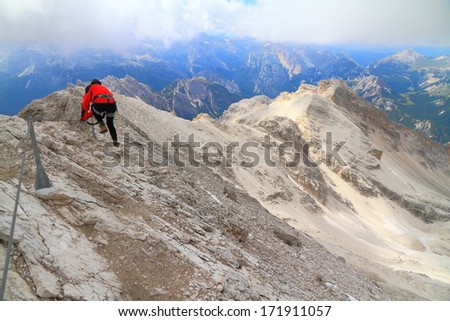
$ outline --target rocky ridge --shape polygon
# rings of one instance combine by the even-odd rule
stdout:
[[[22,299],[106,300],[111,299],[158,300],[218,300],[329,300],[446,299],[450,298],[449,261],[449,182],[448,149],[388,120],[382,112],[358,96],[339,80],[314,86],[304,85],[296,92],[282,94],[274,100],[260,96],[233,104],[219,121],[203,114],[190,122],[151,107],[140,100],[117,95],[120,110],[116,123],[124,144],[120,150],[110,147],[106,136],[93,138],[89,127],[77,121],[83,88],[72,87],[32,103],[19,116],[33,117],[45,167],[56,187],[51,191],[33,192],[34,169],[32,157],[28,157],[13,260],[12,280],[8,289],[9,298]],[[0,131],[2,155],[1,232],[7,235],[8,218],[11,212],[18,165],[26,129],[25,120],[15,117],[2,117]],[[181,147],[179,157],[169,145],[177,139],[187,143],[191,135],[200,146],[192,152]],[[157,165],[166,159],[171,160],[166,166]],[[213,153],[205,160],[205,150]],[[176,166],[176,160],[187,166]]]
[[[330,253],[312,238],[272,215],[247,193],[232,184],[232,172],[227,179],[204,166],[183,168],[171,165],[160,168],[148,165],[140,166],[139,145],[148,140],[161,144],[153,138],[167,130],[202,131],[208,128],[178,118],[150,107],[138,100],[119,96],[120,113],[117,119],[118,128],[127,129],[128,148],[102,153],[106,137],[93,138],[89,127],[76,121],[83,88],[73,87],[31,104],[20,115],[33,117],[43,163],[55,187],[47,190],[33,191],[34,169],[32,155],[28,154],[17,224],[16,240],[6,298],[17,300],[54,299],[67,300],[345,300],[352,298],[364,300],[384,300],[390,298],[371,279],[347,266],[344,259]],[[16,174],[26,132],[26,123],[22,118],[1,116],[1,157],[10,161],[2,163],[1,191],[1,230],[6,236],[17,183]],[[174,127],[161,126],[170,122]],[[112,165],[120,157],[120,164]]]

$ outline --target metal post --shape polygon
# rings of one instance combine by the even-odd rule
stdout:
[[[39,190],[39,189],[52,187],[52,184],[45,171],[40,158],[40,153],[38,148],[34,130],[34,127],[30,116],[27,118],[33,152],[36,163],[36,170],[35,185],[34,183],[35,190]]]
[[[4,301],[4,295],[6,286],[8,270],[9,268],[9,263],[12,250],[13,240],[15,225],[16,220],[20,194],[22,181],[24,171],[28,142],[25,138],[25,145],[22,159],[21,163],[20,172],[17,190],[15,203],[14,208],[9,237],[6,255],[4,265],[2,281],[0,289],[0,301]],[[27,138],[30,133],[30,127],[28,127]]]
[[[95,140],[97,139],[95,129],[94,127],[96,126],[91,126],[92,136]]]

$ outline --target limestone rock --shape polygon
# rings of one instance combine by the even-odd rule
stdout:
[[[11,273],[12,279],[7,294],[10,299],[108,300],[333,300],[446,299],[450,247],[448,241],[450,171],[448,167],[448,150],[397,126],[339,81],[327,81],[315,86],[302,86],[296,93],[285,93],[274,99],[259,96],[236,103],[218,121],[202,117],[190,122],[151,107],[138,99],[117,95],[120,112],[115,122],[124,147],[104,156],[103,145],[110,140],[105,136],[92,137],[90,127],[78,121],[83,88],[74,86],[32,103],[20,115],[33,117],[43,165],[54,183],[54,189],[33,191],[35,169],[30,156],[27,160],[18,215]],[[17,183],[16,174],[26,132],[24,119],[0,116],[0,231],[7,236]],[[218,166],[204,166],[201,154],[207,141],[221,145],[227,160]],[[170,145],[176,135],[185,143],[193,133],[201,148],[180,148],[178,155]],[[273,149],[264,148],[269,133]],[[293,141],[292,149],[281,144]],[[412,272],[396,273],[410,268]]]
[[[53,274],[47,271],[39,265],[32,265],[30,268],[30,275],[34,284],[36,288],[36,294],[41,298],[45,299],[49,299],[56,298],[60,292],[61,288],[57,279]]]

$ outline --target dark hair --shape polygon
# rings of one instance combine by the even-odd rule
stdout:
[[[100,84],[101,86],[101,83],[98,79],[94,78],[91,82],[91,84]]]

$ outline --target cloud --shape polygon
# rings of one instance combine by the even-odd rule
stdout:
[[[258,3],[259,10],[255,11],[244,28],[250,31],[255,37],[312,43],[328,44],[341,43],[376,44],[450,45],[450,4],[448,0],[413,1],[403,0],[380,0],[376,1],[360,0],[347,0],[337,1],[325,0],[303,1],[277,0],[279,1],[261,0]]]
[[[117,48],[126,47],[143,40],[155,40],[167,43],[192,37],[201,32],[213,33],[220,32],[226,32],[235,25],[238,17],[245,15],[249,5],[242,1],[212,0],[84,0],[71,1],[50,0],[0,0],[0,43],[33,43],[61,45],[67,47],[104,47]]]
[[[0,43],[50,44],[73,48],[87,47],[108,48],[126,48],[143,40],[150,40],[169,43],[193,37],[199,33],[218,33],[233,36],[249,36],[264,40],[325,44],[372,44],[450,46],[450,2],[446,0],[377,0],[313,0],[148,0],[82,0],[72,1],[50,0],[0,0]]]

